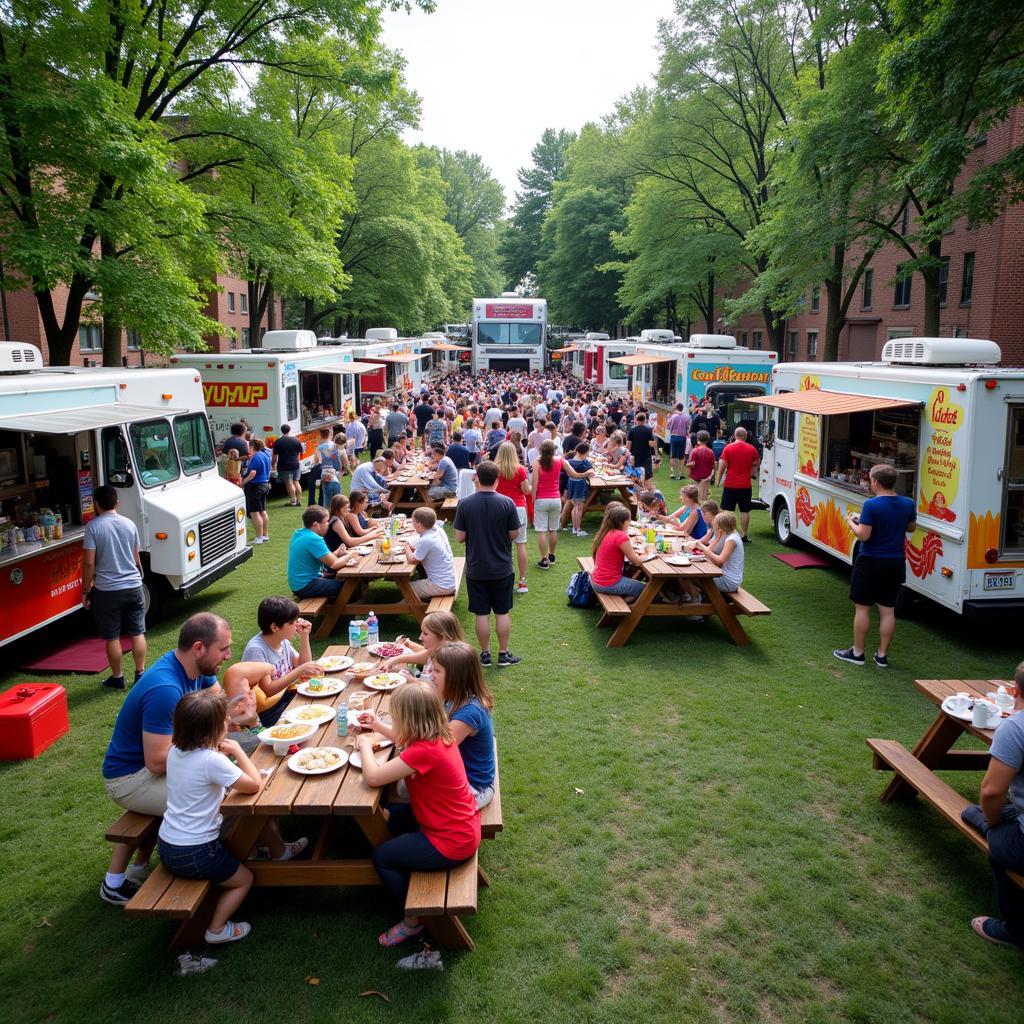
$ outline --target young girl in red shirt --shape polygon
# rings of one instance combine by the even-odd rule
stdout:
[[[382,766],[375,761],[368,733],[356,738],[366,783],[377,788],[405,778],[411,804],[390,806],[389,827],[395,837],[374,849],[373,864],[385,888],[401,913],[404,909],[411,871],[448,869],[466,861],[479,847],[481,837],[479,811],[468,783],[465,767],[440,698],[428,683],[410,682],[397,689],[391,697],[390,706],[394,734],[400,753]],[[379,936],[380,945],[391,947],[422,933],[424,927],[418,917],[407,916]]]

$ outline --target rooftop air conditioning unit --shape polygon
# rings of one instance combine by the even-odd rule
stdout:
[[[315,333],[309,330],[275,330],[266,332],[263,336],[259,347],[265,351],[292,351],[314,349],[317,345],[317,339]]]
[[[394,341],[398,339],[398,334],[397,329],[391,328],[371,328],[366,331],[365,336],[365,341]]]
[[[674,335],[673,331],[666,329],[647,329],[641,331],[640,340],[647,343],[667,343],[671,344],[674,340]]]
[[[690,336],[689,345],[694,348],[711,349],[732,349],[738,347],[736,337],[729,335],[707,334],[694,334]]]
[[[0,373],[22,373],[43,368],[43,359],[41,351],[36,347],[27,343],[9,342],[1,342],[0,347]]]
[[[506,291],[501,293],[500,298],[519,298],[518,294],[513,291]]]
[[[590,341],[605,340],[610,340],[609,334],[602,332],[586,332],[584,340]]]
[[[434,331],[432,332],[427,332],[422,335],[422,339],[445,339],[447,335],[440,331]]]
[[[960,365],[995,365],[1001,361],[1001,350],[998,344],[989,340],[954,338],[902,338],[888,340],[883,347],[881,361],[890,365],[941,366]]]

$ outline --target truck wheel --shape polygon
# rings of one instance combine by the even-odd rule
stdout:
[[[895,615],[901,619],[912,619],[916,609],[917,595],[904,584],[900,588],[894,608]]]
[[[785,501],[779,501],[776,506],[774,512],[774,530],[776,539],[780,545],[791,547],[795,545],[796,539],[792,529],[789,508]]]
[[[166,584],[163,578],[155,575],[148,570],[144,573],[142,584],[145,613],[145,622],[148,630],[159,622],[162,614],[163,603],[166,596]]]

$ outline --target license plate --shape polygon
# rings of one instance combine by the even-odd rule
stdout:
[[[983,587],[983,591],[1004,590],[1014,589],[1016,573],[1012,571],[1006,572],[987,572],[984,574]]]

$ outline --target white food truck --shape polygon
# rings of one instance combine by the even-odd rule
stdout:
[[[992,341],[945,338],[907,338],[887,341],[879,363],[785,363],[775,368],[771,395],[750,400],[768,413],[758,493],[773,517],[777,539],[787,545],[798,537],[850,564],[857,544],[843,517],[868,498],[867,475],[873,465],[886,462],[897,470],[897,492],[912,498],[917,506],[917,529],[906,543],[908,570],[903,598],[919,594],[963,615],[1024,610],[1024,368],[999,368],[1000,348]]]
[[[642,331],[634,355],[619,357],[615,361],[632,370],[632,396],[644,402],[654,415],[652,425],[658,438],[667,441],[667,422],[677,402],[687,407],[706,398],[711,399],[719,413],[726,436],[738,425],[751,426],[749,408],[739,404],[740,399],[769,393],[771,389],[771,373],[778,356],[774,351],[753,350],[738,345],[735,337],[728,335],[693,334],[687,342],[674,342],[671,330]]]
[[[629,386],[627,368],[615,360],[621,357],[635,354],[637,338],[611,339],[607,333],[587,332],[584,337],[575,340],[563,350],[566,367],[583,383],[595,386],[603,391],[627,391]]]
[[[172,366],[187,367],[199,373],[215,440],[219,447],[229,435],[232,423],[246,421],[255,437],[261,437],[270,447],[285,423],[305,447],[300,469],[306,474],[312,466],[320,428],[342,429],[347,412],[359,409],[359,376],[376,371],[379,366],[358,361],[348,349],[318,345],[314,332],[302,330],[268,331],[263,338],[263,348],[204,354],[180,354],[170,357]]]
[[[171,590],[186,596],[196,593],[249,558],[242,491],[219,476],[199,375],[188,369],[117,369],[44,366],[40,351],[29,344],[0,342],[0,605],[4,610],[0,646],[81,609],[82,542],[85,524],[95,515],[94,488],[105,483],[119,489],[119,511],[136,523],[139,533],[149,620],[157,618],[161,598]]]
[[[340,346],[343,353],[368,368],[361,371],[359,385],[360,395],[377,397],[400,391],[418,393],[421,384],[427,380],[430,373],[428,349],[438,346],[444,351],[448,344],[442,339],[431,339],[430,344],[419,338],[400,338],[395,328],[373,328],[366,331],[365,339],[334,339],[326,344]]]

